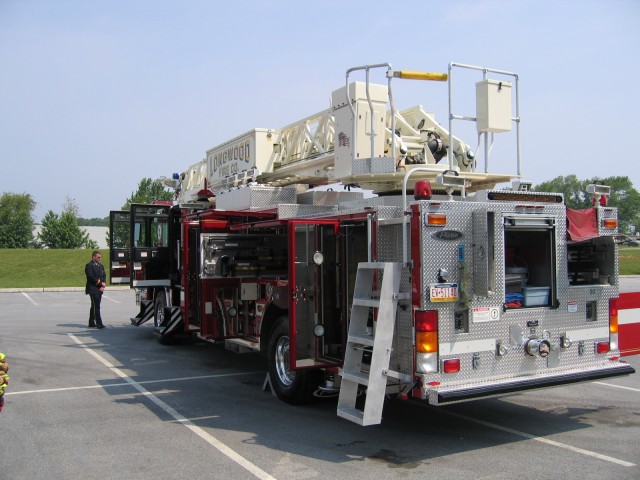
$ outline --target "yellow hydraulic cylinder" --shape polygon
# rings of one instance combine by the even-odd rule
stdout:
[[[420,80],[439,81],[448,81],[448,74],[444,73],[434,72],[403,71],[393,71],[392,73],[393,77],[396,77],[404,79]]]

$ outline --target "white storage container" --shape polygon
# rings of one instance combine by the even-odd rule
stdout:
[[[540,306],[544,306],[548,305],[549,301],[549,297],[550,287],[535,287],[527,286],[522,289],[522,293],[524,294],[524,307]]]

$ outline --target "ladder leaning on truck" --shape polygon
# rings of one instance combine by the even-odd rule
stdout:
[[[224,341],[228,349],[262,351],[268,358],[268,380],[279,398],[290,403],[302,403],[312,395],[339,395],[337,415],[362,425],[380,424],[385,396],[392,393],[437,405],[633,373],[633,368],[619,359],[617,210],[606,205],[607,186],[590,186],[595,206],[587,211],[567,211],[562,194],[532,191],[521,175],[518,76],[513,72],[452,63],[446,74],[393,70],[389,63],[349,68],[344,86],[334,91],[330,108],[280,129],[254,129],[207,151],[205,158],[166,182],[178,191],[175,204],[132,205],[130,210],[111,212],[111,282],[132,285],[141,309],[130,321],[137,326],[151,319],[163,343],[184,334],[210,341]],[[443,81],[448,85],[449,119],[446,127],[420,105],[400,111],[395,107],[391,84],[399,79]],[[490,173],[488,164],[496,133],[515,135],[515,173]],[[475,115],[462,114],[453,91],[458,72],[477,75]],[[452,132],[463,122],[474,122],[479,139],[475,151]],[[373,189],[373,198],[348,189],[309,190],[314,186],[335,184]],[[374,84],[369,77],[382,71],[386,81]],[[354,75],[364,75],[364,81],[350,81]]]

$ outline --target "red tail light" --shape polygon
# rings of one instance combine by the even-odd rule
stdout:
[[[610,346],[609,342],[597,342],[596,345],[596,351],[598,354],[602,354],[607,353],[610,351]]]
[[[438,368],[438,310],[425,311],[421,310],[416,310],[414,314],[415,330],[416,371],[421,374],[437,372]]]
[[[416,332],[438,332],[438,310],[433,310],[425,311],[419,310],[415,312],[415,328]]]
[[[609,304],[609,326],[610,334],[618,334],[618,298],[613,298],[615,299],[610,299]]]

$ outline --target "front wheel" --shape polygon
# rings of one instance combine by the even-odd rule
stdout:
[[[165,314],[166,298],[165,294],[161,290],[156,296],[154,304],[154,326],[159,327],[164,326],[165,322]]]
[[[154,326],[157,328],[161,328],[166,326],[167,318],[165,317],[166,297],[164,292],[159,292],[156,296],[154,304]],[[165,335],[160,334],[158,338],[159,343],[163,345],[172,345],[176,343],[176,338],[173,334]]]
[[[302,404],[309,400],[311,391],[310,384],[310,372],[302,370],[292,370],[290,363],[290,342],[288,320],[286,316],[282,316],[276,323],[272,331],[269,343],[268,352],[268,365],[270,378],[272,387],[278,398],[287,403],[292,404]]]

